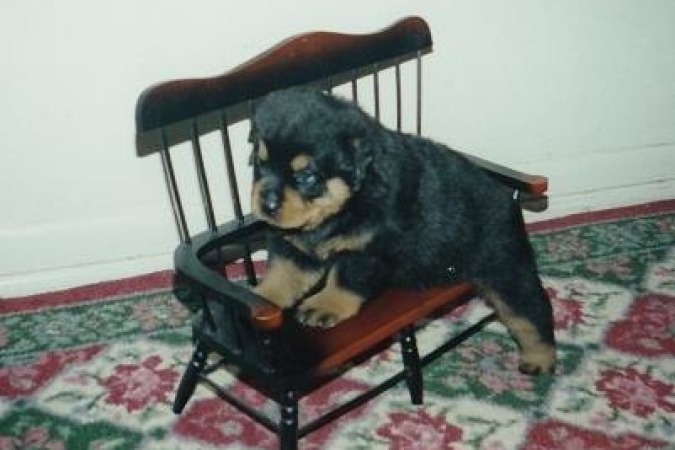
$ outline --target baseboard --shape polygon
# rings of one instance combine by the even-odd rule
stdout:
[[[172,255],[170,251],[165,254],[113,261],[100,262],[84,265],[69,267],[59,267],[0,277],[0,301],[6,298],[63,290],[87,284],[110,281],[161,271],[172,269]]]
[[[674,199],[675,195],[675,179],[643,184],[639,186],[624,186],[555,196],[549,199],[549,207],[543,212],[525,212],[525,220],[529,223],[563,217],[569,215],[616,208]]]
[[[26,226],[5,230],[0,235],[0,246],[3,250],[0,259],[0,299],[5,298],[64,289],[85,284],[116,279],[173,268],[172,253],[177,240],[177,234],[170,217],[156,217],[149,211],[132,210],[127,216],[117,214],[91,219],[72,219],[44,225]]]

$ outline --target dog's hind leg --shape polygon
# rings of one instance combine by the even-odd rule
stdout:
[[[483,286],[485,301],[493,307],[499,319],[507,328],[517,342],[521,350],[519,369],[524,374],[539,374],[552,373],[555,367],[556,358],[552,311],[550,301],[535,272],[527,276],[510,279],[495,280]]]

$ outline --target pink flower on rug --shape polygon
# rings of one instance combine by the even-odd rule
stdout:
[[[663,448],[667,446],[665,442],[643,438],[634,434],[622,434],[614,436],[598,431],[592,431],[554,420],[548,420],[537,424],[529,431],[525,446],[521,450],[611,450],[641,450],[649,448]]]
[[[35,361],[6,367],[0,367],[0,391],[2,395],[10,398],[30,395],[50,381],[54,377],[63,371],[69,365],[88,361],[98,354],[105,346],[97,344],[87,347],[74,350],[59,350],[40,354]]]
[[[276,403],[257,390],[237,380],[228,390],[237,398],[254,408],[260,411],[266,408],[274,407]]]
[[[480,386],[495,395],[511,393],[522,399],[529,398],[534,394],[535,385],[531,376],[524,375],[518,372],[519,353],[507,344],[492,340],[487,340],[470,346],[461,346],[454,351],[461,356],[464,364],[458,367],[451,377],[446,378],[446,384],[453,386],[465,385],[468,379],[471,383]]]
[[[304,398],[300,404],[300,423],[306,423],[326,413],[339,405],[343,404],[368,389],[368,385],[348,378],[344,377],[332,381]],[[320,450],[326,448],[326,442],[334,435],[340,433],[341,426],[351,421],[361,421],[367,417],[364,413],[366,405],[361,405],[340,418],[322,427],[308,435],[304,440],[302,448],[306,450]]]
[[[21,449],[44,450],[65,450],[65,443],[60,440],[52,439],[48,428],[35,426],[27,429],[21,437],[0,436],[0,450],[17,450]]]
[[[41,372],[37,364],[33,365],[19,366],[11,366],[0,369],[0,385],[3,389],[3,395],[14,396],[31,393],[41,385]]]
[[[389,422],[377,429],[377,435],[389,440],[391,449],[411,450],[416,449],[424,450],[435,449],[445,449],[450,450],[456,448],[452,444],[462,440],[463,430],[447,422],[443,416],[432,417],[424,410],[419,410],[411,413],[395,412],[389,414]]]
[[[631,367],[621,369],[604,370],[595,384],[597,389],[606,395],[611,407],[627,410],[640,417],[645,418],[660,409],[670,412],[675,412],[675,404],[668,401],[668,397],[672,397],[674,389],[672,384],[667,384],[655,379],[646,373],[639,372]]]
[[[637,299],[626,314],[626,318],[611,326],[606,336],[606,341],[608,345],[625,352],[647,356],[675,355],[675,336],[672,331],[675,326],[675,310],[672,306],[675,302],[674,298],[667,296],[650,294]]]
[[[156,329],[163,325],[166,325],[174,327],[183,325],[190,314],[189,310],[172,297],[168,298],[161,296],[144,300],[134,304],[134,315],[138,318],[141,328],[145,331],[151,331]]]
[[[159,369],[163,359],[158,355],[154,355],[145,359],[140,365],[130,364],[120,364],[115,367],[114,374],[105,379],[101,384],[109,389],[106,401],[113,404],[125,406],[128,412],[136,411],[154,402],[165,402],[169,394],[173,392],[176,381],[179,375],[172,369]]]
[[[675,232],[675,217],[667,215],[659,218],[655,220],[655,224],[658,230],[663,233],[669,233]]]
[[[243,413],[219,398],[210,398],[196,401],[190,403],[187,410],[182,413],[179,420],[174,426],[174,430],[177,434],[206,442],[218,446],[226,446],[236,443],[242,446],[269,449],[274,449],[277,445],[277,438],[270,432],[250,419]]]
[[[549,287],[546,290],[551,300],[554,316],[554,325],[556,330],[560,330],[572,328],[580,324],[585,324],[583,307],[582,303],[579,301],[560,297],[559,293],[556,289]]]
[[[581,259],[586,258],[590,252],[588,245],[588,239],[582,236],[582,229],[574,229],[567,232],[551,236],[547,243],[547,250],[549,253],[558,255],[561,259],[570,259],[574,258]]]
[[[587,264],[587,269],[599,275],[603,275],[612,274],[620,277],[624,277],[630,274],[632,269],[631,264],[631,260],[625,256],[621,256],[610,260],[590,260]]]
[[[31,445],[35,446],[45,444],[49,439],[49,430],[43,427],[30,427],[24,434],[23,440],[24,444]]]
[[[493,372],[488,372],[480,376],[480,381],[487,389],[496,394],[499,394],[509,389],[509,385],[506,379],[502,374]]]
[[[532,377],[517,372],[515,364],[510,364],[507,370],[484,372],[477,376],[477,379],[486,389],[494,394],[501,394],[508,391],[520,396],[532,391],[534,388]]]
[[[341,404],[346,402],[367,390],[370,386],[355,380],[349,379],[345,377],[334,380],[304,398],[301,404],[301,418],[304,420],[312,420]]]
[[[631,308],[631,313],[642,322],[647,322],[666,327],[675,324],[675,308],[672,307],[675,302],[675,298],[663,295],[650,294],[639,298]]]

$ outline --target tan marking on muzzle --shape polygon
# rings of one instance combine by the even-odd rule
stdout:
[[[260,182],[254,182],[252,190],[252,210],[256,216],[278,227],[289,229],[293,228],[312,229],[319,225],[329,217],[339,212],[350,197],[351,193],[349,186],[340,178],[332,178],[327,181],[324,195],[315,199],[309,200],[304,199],[297,191],[287,186],[283,188],[282,203],[274,217],[269,217],[262,212],[260,206]]]
[[[326,191],[322,197],[317,198],[312,201],[307,209],[308,216],[307,227],[313,228],[321,224],[325,220],[331,216],[341,211],[344,205],[351,196],[351,190],[344,180],[338,177],[329,179],[326,183]]]

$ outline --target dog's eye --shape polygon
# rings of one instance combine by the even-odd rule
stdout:
[[[321,180],[319,175],[315,172],[311,170],[307,169],[303,169],[294,173],[293,177],[298,189],[309,195],[317,194],[313,192],[319,189]]]

